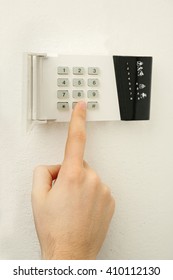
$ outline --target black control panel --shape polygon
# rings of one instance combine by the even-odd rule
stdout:
[[[149,120],[150,114],[151,85],[152,63],[152,57],[143,57],[121,56],[113,56],[113,60],[115,69],[115,73],[117,86],[118,96],[120,110],[121,120]]]

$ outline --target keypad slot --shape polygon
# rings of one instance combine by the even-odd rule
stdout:
[[[88,98],[98,98],[99,96],[99,91],[97,90],[88,90],[87,94]]]
[[[60,111],[68,111],[69,109],[69,103],[67,102],[58,102],[57,105],[57,109]]]
[[[97,87],[99,84],[99,80],[97,79],[88,79],[88,86],[91,87]]]
[[[69,67],[61,66],[59,66],[57,71],[59,75],[68,75],[69,73]]]
[[[76,75],[83,75],[85,71],[84,72],[84,67],[73,67],[73,74]]]
[[[77,87],[81,87],[84,86],[84,79],[73,79],[73,86]]]
[[[98,109],[98,102],[88,102],[87,105],[87,109],[92,110]]]
[[[68,87],[69,85],[69,79],[67,78],[58,78],[57,83],[59,87]]]
[[[88,74],[91,75],[98,75],[99,73],[99,68],[97,67],[89,67],[88,70]]]
[[[84,91],[82,90],[73,90],[72,96],[74,97],[72,98],[84,98]]]
[[[65,99],[69,98],[69,91],[67,90],[58,90],[57,95],[58,98],[61,99]]]

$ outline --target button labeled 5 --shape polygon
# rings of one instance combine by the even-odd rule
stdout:
[[[84,86],[84,79],[73,79],[73,86]]]

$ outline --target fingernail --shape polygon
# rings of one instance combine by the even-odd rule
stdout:
[[[80,108],[84,110],[86,110],[86,102],[82,101],[80,101],[79,104]]]

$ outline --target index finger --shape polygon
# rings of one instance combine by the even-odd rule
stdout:
[[[65,151],[64,159],[65,161],[69,161],[73,164],[83,164],[83,159],[85,146],[86,140],[86,126],[85,128],[86,122],[86,103],[84,102],[78,102],[75,107],[72,113],[71,120],[69,126],[68,134]]]

